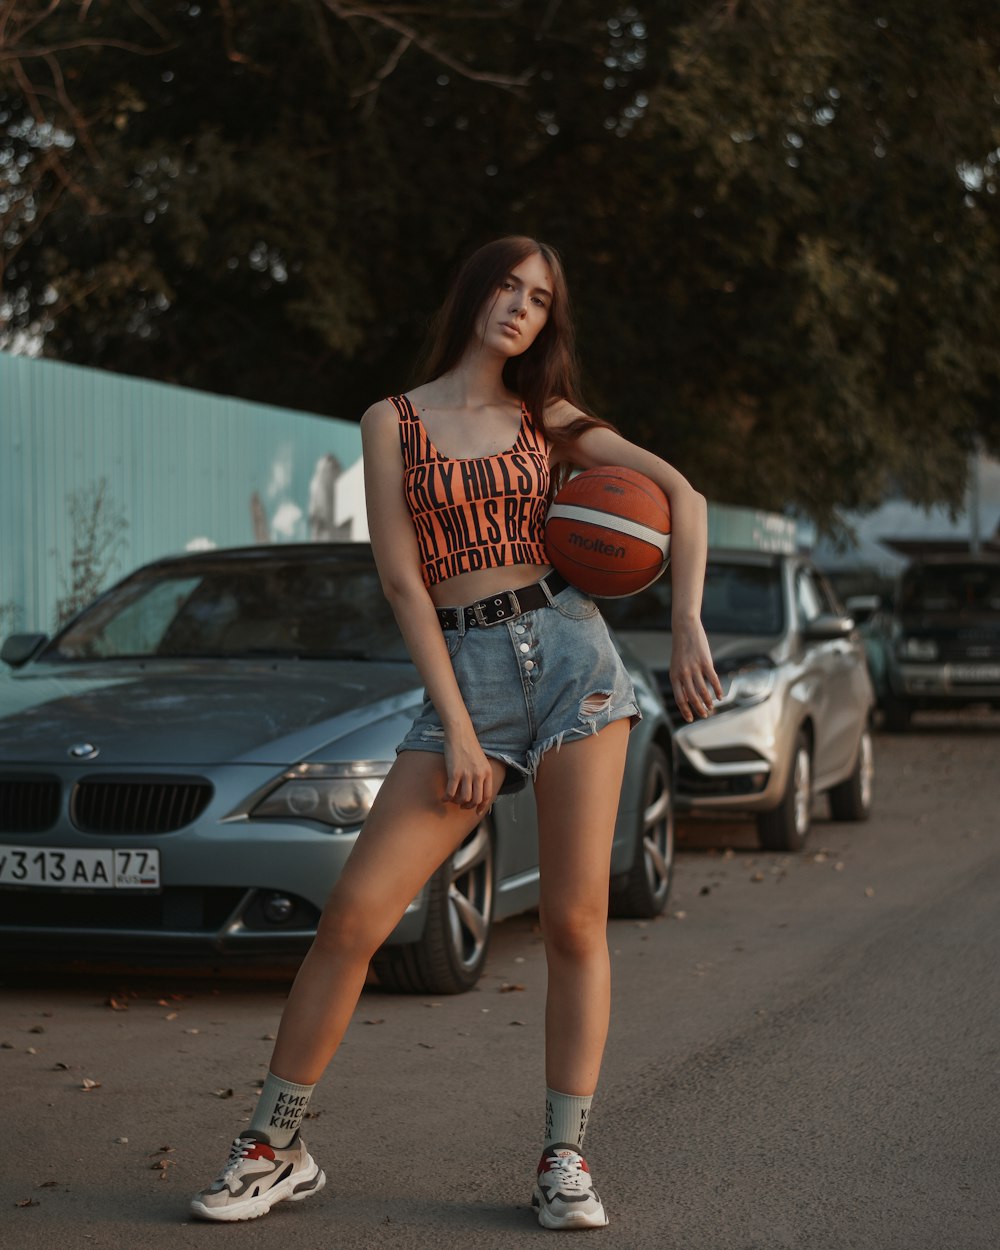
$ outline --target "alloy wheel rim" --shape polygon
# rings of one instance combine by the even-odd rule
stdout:
[[[467,971],[473,969],[480,959],[489,937],[493,890],[493,865],[491,839],[486,823],[482,821],[450,859],[450,878],[447,891],[449,932],[456,961]]]
[[[802,746],[796,754],[794,778],[795,796],[795,827],[798,835],[803,838],[808,831],[811,805],[811,788],[810,761],[808,750]]]
[[[658,759],[650,769],[646,787],[642,832],[644,863],[647,881],[653,897],[658,901],[665,895],[669,886],[673,860],[674,842],[673,812],[668,778]]]
[[[859,776],[860,786],[860,796],[862,808],[867,811],[871,804],[874,779],[874,754],[872,737],[870,731],[866,729],[863,733],[860,746]]]

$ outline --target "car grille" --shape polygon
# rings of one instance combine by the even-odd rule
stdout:
[[[61,793],[59,781],[52,777],[35,777],[31,778],[0,778],[0,833],[34,833],[43,832],[53,827],[59,816]]]
[[[193,777],[122,778],[96,777],[81,782],[74,788],[70,808],[72,823],[84,832],[106,834],[158,834],[171,832],[189,825],[205,810],[213,795],[213,787],[205,779]]]
[[[0,890],[0,928],[16,927],[31,930],[40,929],[162,931],[215,933],[235,911],[246,893],[244,888],[212,887],[168,887],[160,893],[124,896],[120,891],[89,894],[76,894],[34,890]]]

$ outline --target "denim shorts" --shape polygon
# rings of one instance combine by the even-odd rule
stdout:
[[[495,625],[465,627],[464,620],[444,633],[456,677],[483,753],[507,764],[507,776],[500,792],[520,790],[536,773],[540,760],[548,749],[597,733],[615,720],[628,718],[634,726],[641,718],[631,679],[609,635],[605,622],[593,600],[572,586],[551,597],[551,604]],[[444,753],[444,730],[433,704],[426,697],[423,707],[396,751],[419,750]]]

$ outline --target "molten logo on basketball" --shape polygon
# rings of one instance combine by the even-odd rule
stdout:
[[[621,559],[625,558],[626,553],[624,547],[605,542],[598,538],[586,538],[575,531],[571,531],[568,536],[569,543],[588,551],[595,551],[601,554]]]

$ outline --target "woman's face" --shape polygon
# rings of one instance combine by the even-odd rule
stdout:
[[[496,296],[487,301],[476,325],[477,338],[484,347],[490,347],[509,357],[520,355],[530,347],[549,318],[553,295],[554,284],[549,268],[539,253],[534,253],[516,265],[501,284]]]

